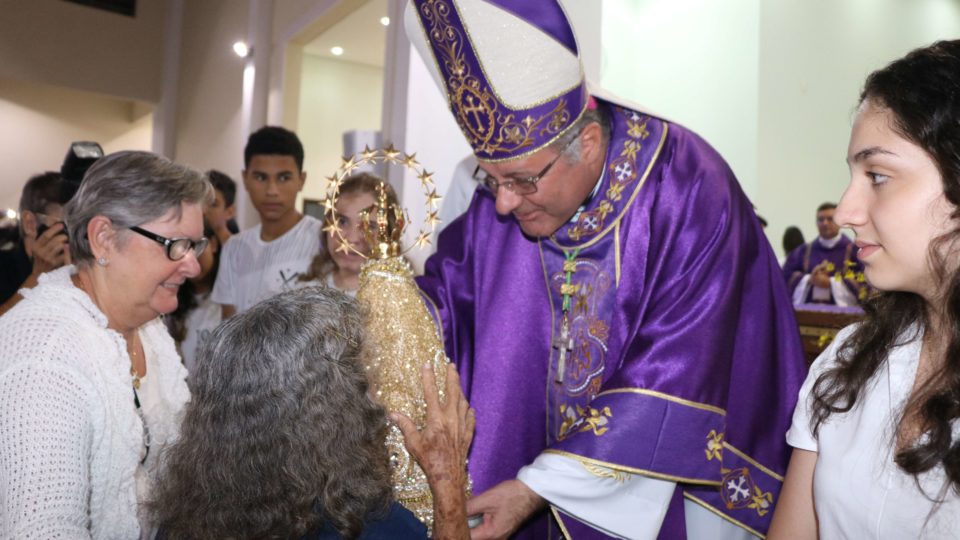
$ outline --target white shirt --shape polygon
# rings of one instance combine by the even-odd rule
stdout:
[[[209,293],[194,295],[197,302],[196,307],[189,311],[184,322],[186,334],[180,345],[180,351],[183,358],[183,362],[188,371],[192,372],[196,364],[196,356],[200,347],[209,337],[212,332],[222,321],[222,311],[220,305],[212,300]]]
[[[306,271],[314,257],[319,252],[322,222],[310,216],[304,216],[297,224],[283,235],[269,242],[261,240],[261,224],[231,237],[223,247],[217,278],[211,297],[217,304],[234,306],[239,314],[258,302],[282,292],[296,287],[297,277]]]
[[[0,538],[122,538],[139,538],[138,506],[156,474],[156,457],[179,433],[180,415],[190,396],[185,382],[186,372],[163,322],[158,318],[142,326],[139,331],[151,385],[149,399],[142,404],[152,445],[144,467],[140,464],[145,450],[143,422],[135,409],[127,344],[120,334],[107,328],[107,319],[86,293],[75,287],[70,279],[75,267],[67,266],[42,275],[36,288],[21,291],[25,299],[0,319],[0,522]]]
[[[357,289],[342,289],[336,285],[332,272],[321,279],[314,279],[307,281],[301,281],[297,280],[295,284],[291,284],[291,289],[298,289],[312,287],[324,287],[337,290],[351,297],[356,297],[357,293]]]
[[[810,393],[817,377],[836,362],[837,348],[851,335],[855,325],[844,329],[814,363],[802,388],[787,441],[793,447],[818,453],[814,477],[814,502],[819,524],[821,538],[878,539],[896,540],[921,538],[960,539],[960,497],[948,490],[945,502],[933,513],[934,505],[918,488],[915,478],[901,470],[893,461],[897,424],[914,383],[922,342],[922,330],[900,338],[909,341],[891,350],[886,362],[868,383],[853,409],[846,413],[834,413],[820,426],[818,436],[814,438],[810,426]],[[919,476],[921,484],[931,498],[937,496],[947,478],[941,466]],[[954,425],[954,444],[960,432]]]

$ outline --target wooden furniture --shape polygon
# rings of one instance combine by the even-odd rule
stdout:
[[[808,364],[813,362],[817,357],[833,340],[839,330],[862,319],[865,315],[860,308],[842,307],[817,304],[805,304],[796,307],[796,316]]]

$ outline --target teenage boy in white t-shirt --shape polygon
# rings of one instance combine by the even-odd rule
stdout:
[[[224,319],[247,309],[256,303],[291,287],[299,274],[305,271],[320,248],[321,221],[300,213],[295,206],[297,195],[303,188],[306,177],[303,167],[304,150],[296,134],[281,127],[267,126],[251,134],[244,151],[245,168],[242,174],[244,186],[260,218],[261,224],[231,237],[223,248],[219,271],[212,295],[213,301],[221,305]]]

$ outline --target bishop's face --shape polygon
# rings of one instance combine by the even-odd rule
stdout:
[[[548,147],[519,160],[496,163],[481,163],[480,167],[501,185],[496,191],[496,211],[503,216],[513,214],[524,234],[534,237],[550,236],[569,221],[594,187],[599,177],[602,163],[598,164],[596,157],[602,154],[600,142],[601,130],[597,124],[589,124],[580,135],[580,161],[574,162],[553,147]],[[536,192],[521,195],[502,185],[506,182],[514,182],[539,176],[552,161],[553,162],[536,184]]]

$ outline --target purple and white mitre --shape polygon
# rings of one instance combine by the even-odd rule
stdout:
[[[425,61],[438,85],[446,94],[451,111],[478,159],[488,162],[507,161],[524,157],[549,145],[570,128],[586,110],[588,95],[576,40],[567,18],[558,0],[413,0],[407,4],[405,16],[407,35]]]

